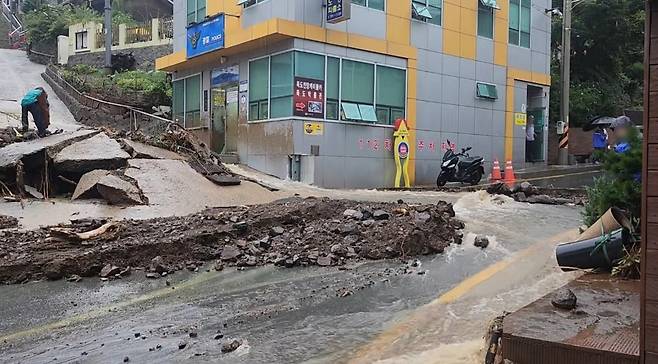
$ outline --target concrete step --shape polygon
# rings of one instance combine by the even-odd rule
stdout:
[[[596,172],[601,170],[601,165],[585,164],[580,165],[572,165],[566,166],[550,165],[546,165],[527,168],[525,169],[515,170],[516,179],[526,179],[561,176],[572,174],[581,174],[587,172]],[[501,165],[501,169],[504,169],[504,165]]]
[[[235,153],[228,153],[224,154],[220,154],[219,159],[220,157],[221,162],[227,164],[239,164],[240,162],[239,156]]]

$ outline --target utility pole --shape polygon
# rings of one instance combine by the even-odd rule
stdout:
[[[558,161],[560,165],[567,165],[569,161],[568,134],[569,126],[570,72],[571,38],[571,26],[572,4],[572,0],[564,0],[563,5],[563,12],[562,46],[561,79],[562,86],[561,99],[561,117],[564,124],[564,134],[561,135],[559,141],[559,148]]]
[[[105,0],[104,9],[104,17],[105,39],[105,68],[107,73],[111,74],[112,70],[112,62],[111,64],[112,56],[112,11],[111,0]]]

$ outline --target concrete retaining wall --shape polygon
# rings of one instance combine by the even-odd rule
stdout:
[[[122,53],[132,53],[136,61],[135,65],[137,69],[148,71],[155,70],[155,59],[164,56],[173,52],[173,45],[163,45],[161,46],[157,46],[138,48],[126,49],[113,51],[113,54]],[[100,68],[104,66],[104,52],[94,52],[92,53],[81,53],[69,56],[68,61],[68,65],[84,64]]]

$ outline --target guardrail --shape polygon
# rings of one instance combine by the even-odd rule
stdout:
[[[147,135],[158,135],[165,132],[172,121],[155,115],[150,114],[130,106],[104,100],[90,96],[85,93],[78,90],[64,79],[59,72],[54,66],[50,65],[46,69],[45,73],[52,79],[58,83],[64,90],[81,104],[85,106],[97,109],[102,105],[105,109],[118,111],[115,114],[129,113],[130,132],[140,131]]]

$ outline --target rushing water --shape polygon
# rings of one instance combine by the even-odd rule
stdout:
[[[443,255],[423,257],[419,268],[424,274],[391,274],[401,265],[397,262],[375,262],[358,265],[349,270],[314,267],[294,269],[267,267],[242,271],[209,272],[176,274],[169,279],[174,289],[165,285],[165,280],[147,281],[136,277],[129,280],[102,284],[90,279],[80,284],[60,282],[0,287],[3,305],[0,315],[0,361],[37,363],[46,362],[121,362],[126,355],[133,362],[182,362],[259,363],[411,362],[472,363],[477,356],[488,321],[505,309],[519,307],[570,278],[554,269],[552,245],[539,245],[528,256],[451,303],[437,304],[437,298],[466,278],[488,267],[578,224],[579,210],[572,207],[526,205],[481,193],[471,193],[454,204],[457,215],[467,223],[463,245],[450,247]],[[228,338],[241,338],[244,344],[233,353],[221,354],[221,343]],[[476,234],[486,234],[491,242],[489,248],[482,250],[471,245]],[[224,336],[221,340],[213,339],[219,330]],[[178,348],[183,340],[187,344],[183,350]],[[346,288],[353,294],[342,297]],[[193,339],[189,335],[190,331],[198,334]]]

